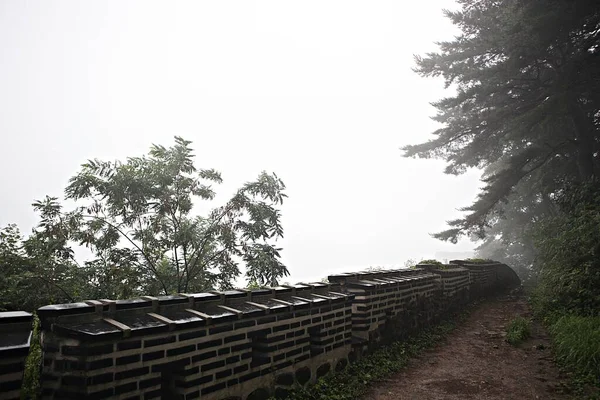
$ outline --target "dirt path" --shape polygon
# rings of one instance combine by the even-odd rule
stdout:
[[[552,362],[549,339],[543,328],[534,324],[531,338],[519,347],[513,347],[504,341],[505,328],[509,321],[517,315],[531,316],[526,302],[522,297],[506,296],[484,302],[475,309],[464,323],[453,332],[446,341],[417,359],[404,371],[383,382],[376,383],[367,395],[364,400],[424,399],[568,399],[567,395],[562,393],[558,369]]]

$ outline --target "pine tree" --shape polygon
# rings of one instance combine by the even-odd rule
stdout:
[[[504,207],[514,193],[529,199],[534,204],[543,202],[545,197],[555,196],[568,182],[586,182],[600,175],[600,8],[594,0],[500,0],[460,0],[461,11],[445,13],[463,32],[452,41],[439,43],[440,51],[416,58],[416,72],[425,77],[443,76],[447,87],[456,87],[456,95],[434,102],[438,114],[433,118],[443,126],[434,132],[435,138],[425,143],[403,147],[406,157],[442,158],[447,162],[446,173],[459,174],[473,167],[484,168],[484,187],[472,205],[465,208],[466,217],[449,222],[450,229],[433,236],[455,242],[460,236],[468,234],[484,237],[487,229],[502,216]]]

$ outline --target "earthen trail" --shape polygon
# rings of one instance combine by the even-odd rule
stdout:
[[[559,372],[552,360],[549,337],[541,326],[534,324],[531,338],[517,348],[505,342],[504,333],[508,322],[517,315],[530,316],[530,311],[524,297],[504,296],[480,304],[467,319],[442,343],[413,362],[408,368],[385,381],[374,384],[364,400],[371,400],[470,399],[565,399],[570,398],[563,391]]]

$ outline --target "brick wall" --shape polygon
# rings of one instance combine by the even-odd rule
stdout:
[[[375,271],[334,275],[329,277],[329,284],[315,283],[248,291],[242,290],[122,300],[98,300],[43,307],[37,311],[41,322],[43,357],[42,384],[44,399],[181,399],[248,400],[265,399],[272,395],[283,398],[293,384],[306,385],[362,356],[383,341],[394,340],[435,321],[450,309],[460,307],[473,297],[516,282],[502,263],[472,264],[465,262],[454,262],[447,266],[422,265],[415,269]]]
[[[0,400],[19,399],[22,380],[25,362],[30,346],[32,323],[32,315],[25,312],[18,311],[14,312],[0,312]]]

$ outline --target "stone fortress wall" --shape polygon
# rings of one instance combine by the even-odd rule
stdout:
[[[42,399],[185,399],[246,400],[266,399],[272,395],[283,398],[293,384],[307,385],[334,370],[340,370],[382,342],[394,340],[434,322],[450,310],[459,308],[470,300],[494,291],[519,285],[519,279],[509,266],[498,263],[477,264],[456,260],[447,265],[420,265],[415,269],[371,271],[329,276],[329,284],[314,283],[255,290],[240,290],[143,298],[130,300],[94,300],[78,303],[46,306],[39,309],[43,358],[41,381]],[[18,313],[0,313],[0,399],[18,399],[20,382],[31,335],[31,314]]]

